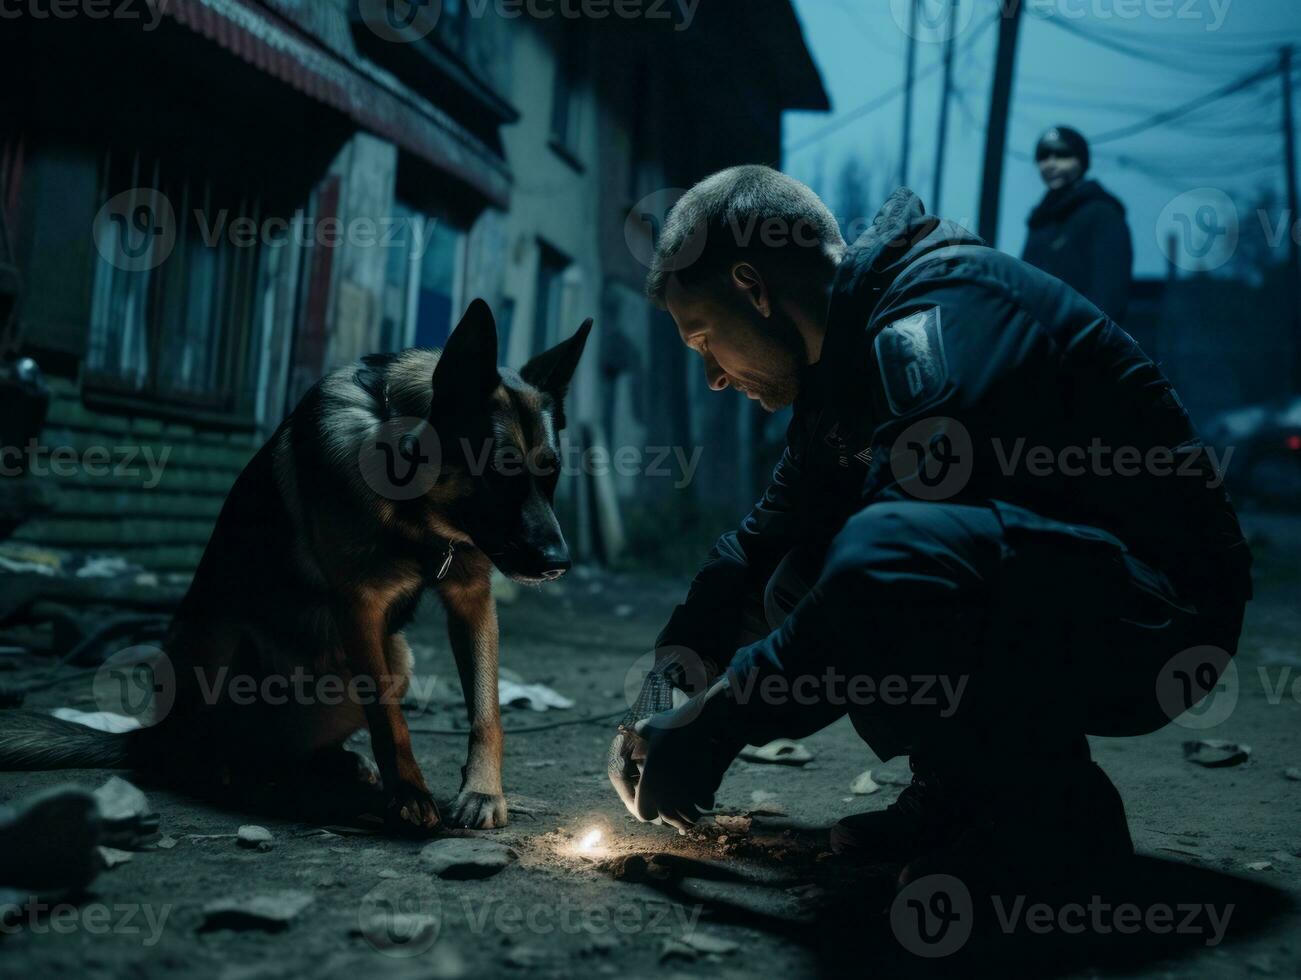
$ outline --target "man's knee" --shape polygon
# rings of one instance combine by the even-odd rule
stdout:
[[[882,600],[895,590],[966,591],[985,585],[1002,558],[1002,527],[994,513],[987,507],[914,501],[899,501],[871,505],[853,516],[832,541],[823,575],[830,576],[856,576],[867,580]]]

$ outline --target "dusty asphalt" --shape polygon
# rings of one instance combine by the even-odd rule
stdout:
[[[985,907],[976,908],[977,932],[950,957],[915,956],[888,907],[890,867],[847,868],[826,855],[826,828],[841,815],[888,804],[898,788],[853,797],[849,785],[864,769],[881,767],[844,721],[805,741],[815,760],[802,767],[738,763],[727,778],[719,805],[727,813],[746,814],[763,798],[775,812],[685,838],[629,820],[605,780],[605,753],[613,721],[507,736],[505,772],[513,819],[506,829],[480,835],[510,845],[519,861],[485,881],[448,881],[432,877],[418,859],[423,844],[364,833],[320,833],[332,815],[253,813],[243,804],[203,802],[139,779],[175,847],[146,851],[100,875],[87,896],[7,928],[0,938],[0,971],[9,976],[278,978],[490,977],[499,975],[655,977],[978,974],[1212,977],[1301,975],[1301,783],[1284,772],[1301,764],[1301,608],[1301,534],[1296,520],[1253,519],[1260,563],[1258,597],[1251,607],[1233,711],[1210,731],[1174,725],[1146,738],[1094,741],[1095,754],[1125,797],[1141,861],[1137,880],[1091,909],[1040,912],[1034,928],[1021,913],[1009,937]],[[543,682],[577,702],[568,711],[507,711],[507,728],[603,714],[622,708],[625,677],[678,597],[682,583],[643,576],[584,574],[544,591],[528,591],[502,608],[503,664],[529,682]],[[412,634],[422,674],[439,678],[430,712],[409,715],[414,728],[452,726],[454,671],[435,604],[429,603]],[[204,929],[206,902],[304,892],[313,900],[281,931]],[[437,795],[448,799],[456,788],[465,744],[459,735],[416,734],[417,754]],[[1251,758],[1240,766],[1207,770],[1184,760],[1182,742],[1203,736],[1250,744]],[[0,801],[67,781],[97,787],[109,773],[0,774]],[[269,851],[238,846],[231,836],[241,824],[261,824],[274,836]],[[89,687],[73,683],[34,702],[88,706]],[[579,837],[598,825],[606,830],[602,848],[589,858],[575,853]]]

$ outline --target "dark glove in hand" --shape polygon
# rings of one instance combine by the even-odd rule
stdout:
[[[721,685],[691,699],[680,707],[660,713],[637,724],[634,731],[644,742],[645,757],[635,791],[634,815],[648,822],[658,818],[683,832],[698,820],[702,810],[712,809],[716,792],[727,769],[746,741],[735,733],[736,726],[727,693]]]

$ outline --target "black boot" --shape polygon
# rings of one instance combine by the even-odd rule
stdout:
[[[915,754],[909,758],[913,774],[911,784],[904,788],[896,800],[884,809],[856,814],[839,820],[830,830],[831,849],[841,856],[886,862],[905,861],[945,845],[955,839],[966,827],[957,808],[948,797],[937,771]]]
[[[1101,883],[1133,857],[1133,846],[1121,797],[1105,773],[1092,761],[1078,760],[1062,764],[1054,772],[1028,773],[1015,785],[986,786],[970,825],[951,841],[907,863],[899,878],[900,888],[927,875],[944,874],[960,878],[973,892],[1019,894],[1028,893],[1051,894],[1072,892]]]

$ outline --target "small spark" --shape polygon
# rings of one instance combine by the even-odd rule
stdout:
[[[581,839],[578,846],[579,850],[586,852],[593,850],[597,845],[601,839],[603,832],[599,829],[591,829]]]

